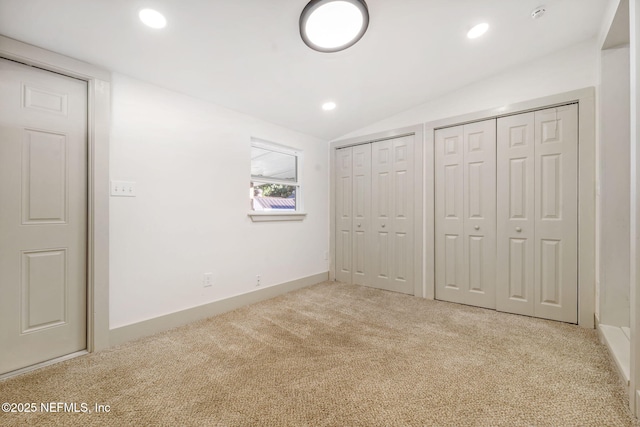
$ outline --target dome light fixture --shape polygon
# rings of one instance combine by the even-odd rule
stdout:
[[[303,10],[299,20],[300,32],[303,41],[312,49],[322,52],[337,52],[348,48],[360,40],[368,28],[369,20],[368,8],[364,0],[311,0]]]
[[[489,28],[489,24],[487,23],[481,23],[471,28],[467,34],[468,39],[474,39],[479,37],[486,33]]]
[[[160,29],[165,27],[167,23],[166,18],[159,12],[155,10],[151,9],[143,9],[139,11],[139,17],[142,22],[146,25],[152,28],[156,29]]]

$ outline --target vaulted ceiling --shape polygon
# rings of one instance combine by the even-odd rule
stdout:
[[[541,5],[540,0],[367,0],[370,13],[370,27],[360,42],[345,51],[330,54],[313,51],[299,37],[298,20],[306,0],[0,0],[0,34],[33,44],[121,73],[315,136],[328,140],[417,105],[465,85],[492,75],[502,70],[595,37],[608,0],[545,0],[546,14],[536,21],[530,17],[531,11]],[[136,13],[145,6],[161,11],[169,22],[164,30],[155,30],[142,26]],[[490,31],[480,39],[468,40],[465,34],[473,25],[485,21],[490,24]],[[321,111],[321,103],[334,100],[339,106],[332,112]]]

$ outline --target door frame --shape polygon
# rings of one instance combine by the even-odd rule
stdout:
[[[329,261],[329,280],[334,281],[335,277],[336,238],[335,240],[336,224],[335,217],[336,199],[335,164],[335,154],[337,149],[392,139],[405,136],[414,135],[414,229],[414,236],[422,236],[424,223],[423,216],[424,208],[423,203],[424,199],[423,184],[423,156],[424,134],[423,125],[421,124],[378,133],[331,142],[329,146],[329,174],[330,184],[329,188],[330,194],[329,201],[330,225],[329,248],[330,252]],[[423,239],[414,237],[414,295],[424,297],[424,278]]]
[[[532,100],[425,123],[425,141],[424,145],[425,167],[425,201],[435,200],[434,150],[435,130],[442,128],[518,114],[574,103],[578,103],[578,271],[578,324],[583,327],[595,328],[595,268],[596,264],[595,227],[596,196],[595,125],[595,87],[585,88]],[[432,272],[425,275],[425,298],[435,299],[435,211],[428,208],[425,212],[425,271]]]
[[[88,85],[87,100],[87,191],[87,348],[87,352],[94,352],[109,346],[109,183],[109,142],[111,75],[108,71],[78,60],[0,35],[0,58],[6,59],[85,81]]]

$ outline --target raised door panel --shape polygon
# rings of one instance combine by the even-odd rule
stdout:
[[[463,214],[464,199],[463,195],[464,161],[464,149],[463,126],[435,130],[435,249],[435,270],[436,299],[453,302],[464,303],[466,293],[468,289],[464,272],[464,247]]]
[[[353,153],[353,222],[352,226],[354,243],[352,256],[353,262],[353,283],[357,284],[366,285],[369,280],[369,272],[371,263],[370,254],[370,243],[371,189],[371,143],[352,147]]]
[[[534,208],[534,113],[527,113],[497,119],[497,126],[497,237],[496,248],[497,252],[496,275],[496,308],[501,311],[527,315],[534,315],[534,233],[535,229]]]
[[[464,268],[464,280],[468,287],[464,300],[466,304],[488,308],[495,308],[495,282],[496,178],[496,121],[492,119],[467,125],[463,129],[464,140],[463,173],[463,212],[464,246],[463,250]]]
[[[574,104],[535,112],[535,273],[534,277],[535,299],[534,316],[573,323],[577,323],[577,207],[578,173],[577,106]]]
[[[335,268],[336,280],[348,283],[352,283],[352,250],[353,242],[351,229],[353,220],[352,210],[353,164],[353,152],[352,148],[344,148],[336,150],[336,213],[336,266]]]
[[[25,129],[24,133],[22,155],[22,223],[26,225],[33,224],[65,224],[67,216],[67,190],[68,186],[67,177],[67,151],[66,134]]]
[[[371,218],[372,222],[372,233],[373,239],[371,247],[371,256],[374,261],[372,266],[371,285],[384,289],[391,289],[392,275],[392,268],[389,257],[392,250],[392,201],[391,197],[394,183],[393,170],[393,146],[391,140],[385,140],[371,144],[372,152],[372,196],[371,200],[372,212]]]
[[[414,294],[413,273],[413,248],[414,244],[413,225],[414,200],[413,193],[413,163],[414,135],[394,139],[391,141],[392,153],[392,166],[393,190],[390,195],[391,217],[389,223],[392,243],[388,257],[391,261],[391,271],[392,275],[391,290],[409,294]]]

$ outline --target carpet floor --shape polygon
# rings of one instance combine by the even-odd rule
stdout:
[[[37,403],[38,413],[0,413],[0,425],[201,426],[638,426],[626,405],[626,395],[604,346],[599,343],[595,331],[565,324],[424,299],[352,285],[323,283],[147,338],[68,361],[0,382],[0,402]],[[44,402],[75,403],[77,412],[42,413],[39,406]],[[109,412],[95,413],[95,404],[109,405]]]

